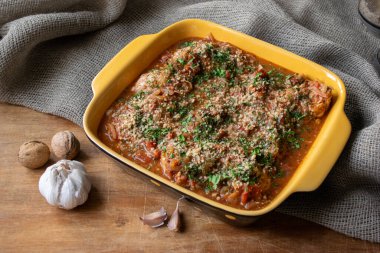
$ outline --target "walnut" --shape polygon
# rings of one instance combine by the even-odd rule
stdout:
[[[19,162],[24,166],[31,169],[35,169],[40,167],[44,165],[49,159],[50,155],[50,151],[48,147],[45,143],[37,141],[28,141],[30,142],[26,142],[20,146],[18,157]]]
[[[52,137],[51,144],[52,151],[55,156],[58,160],[62,159],[66,159],[70,160],[74,158],[79,152],[80,148],[80,144],[79,142],[73,133],[69,131],[62,131],[57,133]]]

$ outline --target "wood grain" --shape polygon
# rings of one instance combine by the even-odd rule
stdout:
[[[199,210],[187,201],[180,203],[185,227],[182,233],[171,232],[165,227],[154,229],[143,225],[137,217],[156,210],[163,206],[171,213],[175,207],[176,198],[163,192],[156,186],[129,173],[94,147],[87,139],[82,129],[65,119],[33,111],[26,108],[0,103],[0,193],[0,252],[169,252],[324,252],[380,252],[380,245],[350,238],[321,226],[299,219],[274,212],[246,228],[239,228],[228,225]],[[77,159],[85,164],[93,185],[88,201],[82,206],[70,211],[62,210],[48,205],[38,190],[38,181],[45,168],[32,170],[22,167],[17,161],[18,147],[24,142],[30,140],[40,140],[50,145],[50,140],[54,133],[62,130],[72,130],[81,142],[81,152]]]

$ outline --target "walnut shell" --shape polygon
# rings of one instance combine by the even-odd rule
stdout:
[[[20,147],[18,157],[19,162],[24,166],[31,169],[35,169],[40,167],[44,165],[49,159],[50,155],[50,151],[48,147],[45,143],[38,141],[30,141],[23,143]]]
[[[58,160],[65,159],[71,160],[79,153],[80,147],[80,143],[72,132],[65,130],[67,131],[62,131],[55,134],[52,139],[51,141],[51,145],[52,151],[55,156]]]

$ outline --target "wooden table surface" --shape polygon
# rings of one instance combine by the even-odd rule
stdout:
[[[180,233],[171,232],[165,227],[154,229],[142,224],[138,217],[145,213],[156,211],[163,205],[170,214],[175,207],[176,198],[161,191],[159,187],[132,175],[93,146],[87,139],[81,128],[65,119],[41,113],[22,107],[0,103],[0,193],[0,252],[179,252],[333,252],[380,252],[380,244],[375,244],[351,238],[310,222],[275,212],[259,220],[251,226],[246,228],[233,227],[195,208],[193,204],[185,201],[180,204],[183,215],[184,231]],[[74,210],[68,211],[49,206],[38,190],[38,181],[45,168],[31,170],[21,166],[17,160],[19,146],[24,142],[30,140],[40,140],[50,145],[50,140],[55,132],[67,129],[75,133],[81,143],[81,152],[77,159],[85,164],[90,176],[93,186],[87,202]]]

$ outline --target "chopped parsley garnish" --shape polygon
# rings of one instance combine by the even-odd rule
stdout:
[[[195,129],[194,132],[194,140],[197,141],[203,140],[206,139],[210,140],[210,139],[215,133],[217,128],[222,122],[222,120],[220,118],[219,120],[210,115],[205,114],[204,119]]]
[[[239,141],[243,149],[245,154],[247,155],[249,152],[250,146],[251,146],[249,142],[246,138],[239,138]]]
[[[195,42],[191,41],[185,41],[187,42],[183,42],[180,47],[182,48],[192,46],[196,45],[195,44]]]
[[[162,138],[170,132],[170,129],[168,128],[151,127],[147,127],[143,132],[144,137],[150,140],[152,140],[158,142],[162,140]]]
[[[251,177],[252,170],[244,168],[243,165],[239,164],[236,168],[236,169],[231,171],[234,173],[232,173],[234,177],[244,182],[249,182],[249,181]]]
[[[292,76],[293,78],[293,75],[286,75],[285,80],[289,80]]]
[[[226,70],[225,70],[221,68],[216,68],[212,71],[212,75],[216,77],[223,77],[223,79],[226,75]]]
[[[145,97],[145,96],[147,93],[148,92],[140,91],[138,92],[134,95],[133,96],[134,99],[140,100]]]
[[[303,140],[302,138],[298,137],[298,136],[293,130],[289,130],[285,132],[284,131],[283,137],[293,148],[298,149],[301,147],[301,143]]]
[[[185,60],[181,58],[178,58],[177,60],[181,65],[185,65]]]
[[[224,52],[219,50],[216,50],[212,51],[212,59],[218,63],[223,63],[221,64],[228,62],[230,57],[230,53],[228,51]]]
[[[261,147],[256,147],[252,149],[251,154],[252,155],[253,155],[257,156],[261,154]]]
[[[257,160],[259,164],[266,166],[269,166],[273,164],[274,160],[271,153],[267,154],[269,155],[265,155],[261,153],[260,154],[256,156],[256,160]]]
[[[179,107],[178,111],[178,115],[179,114],[181,118],[186,116],[190,110],[190,107],[186,106],[181,106],[183,107]]]
[[[187,126],[192,119],[192,115],[191,114],[189,115],[182,120],[181,123],[182,126]]]
[[[186,172],[189,179],[192,180],[198,180],[198,177],[201,172],[200,167],[193,164],[186,164],[184,167],[184,171]]]
[[[167,69],[171,72],[169,73],[174,73],[175,71],[175,70],[172,64],[170,63],[169,63],[167,68],[169,68]],[[168,81],[170,80],[169,78]]]
[[[184,135],[180,134],[179,136],[178,134],[177,140],[178,138],[178,142],[182,144],[186,144],[186,137],[185,139]]]
[[[259,85],[259,82],[262,78],[261,79],[262,73],[260,72],[256,74],[253,81],[253,85],[255,86]]]
[[[219,174],[212,174],[214,175],[209,175],[208,178],[208,182],[211,183],[211,188],[214,190],[216,190],[221,179],[221,175]]]
[[[292,111],[294,112],[290,112],[291,117],[292,117],[298,121],[301,120],[307,116],[307,114],[303,114],[297,111]]]

